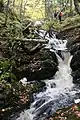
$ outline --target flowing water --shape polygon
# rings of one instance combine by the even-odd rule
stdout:
[[[57,109],[61,108],[66,107],[74,103],[74,100],[79,98],[78,93],[79,95],[80,91],[72,82],[72,79],[70,66],[70,62],[72,58],[67,50],[66,45],[66,41],[58,40],[55,38],[55,35],[54,36],[54,38],[50,38],[50,40],[48,35],[47,38],[48,40],[49,38],[49,42],[47,46],[46,44],[46,48],[49,49],[51,50],[49,51],[55,52],[57,56],[59,64],[58,66],[58,70],[53,78],[49,80],[45,80],[46,85],[46,89],[43,91],[39,93],[34,95],[34,102],[31,104],[30,109],[26,110],[25,110],[19,114],[19,117],[15,117],[11,119],[14,120],[44,120],[48,117],[52,115]],[[58,51],[58,50],[62,50],[59,52],[61,52],[61,56],[59,56]],[[63,58],[65,59],[62,59]]]

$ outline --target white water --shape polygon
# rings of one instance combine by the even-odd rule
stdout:
[[[55,37],[52,42],[51,38],[49,42],[49,43],[46,47],[46,48],[50,48],[51,51],[56,53],[58,60],[59,64],[58,69],[59,69],[54,77],[50,80],[45,80],[46,86],[46,90],[43,90],[45,91],[39,93],[39,94],[34,95],[34,102],[31,104],[30,109],[26,110],[23,110],[25,111],[19,114],[21,115],[17,118],[11,120],[45,120],[45,117],[47,117],[53,114],[56,110],[65,106],[65,107],[71,105],[74,101],[76,94],[77,93],[79,93],[80,91],[79,89],[75,88],[73,83],[72,82],[71,71],[70,66],[70,62],[72,58],[72,56],[70,56],[70,55],[66,50],[66,46],[64,45],[66,42],[66,41],[64,42],[59,41],[61,42],[59,42]],[[62,55],[64,56],[64,60],[62,60],[55,50],[51,48],[52,44],[54,48],[54,45],[58,46],[56,48],[55,46],[56,50],[59,46],[59,50],[60,49],[65,51],[62,51]]]

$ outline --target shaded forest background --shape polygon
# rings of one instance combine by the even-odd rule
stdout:
[[[5,22],[6,23],[9,11],[11,10],[12,13],[16,13],[20,19],[20,20],[27,19],[39,19],[44,18],[53,19],[53,15],[54,11],[63,11],[65,14],[68,13],[72,14],[73,12],[75,15],[75,9],[77,13],[80,14],[80,8],[79,3],[80,5],[80,0],[0,0],[0,11],[3,12],[1,11],[5,12],[6,15]]]

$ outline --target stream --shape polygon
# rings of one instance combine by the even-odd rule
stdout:
[[[42,92],[33,95],[34,99],[34,102],[30,104],[30,109],[26,110],[25,110],[19,114],[19,116],[12,117],[11,120],[46,120],[46,118],[52,115],[59,109],[62,108],[72,105],[75,101],[75,100],[79,99],[80,89],[79,91],[79,86],[74,85],[72,81],[73,81],[73,79],[71,75],[70,62],[72,58],[72,56],[70,56],[70,54],[67,50],[66,46],[67,40],[60,40],[56,39],[55,33],[54,35],[52,32],[52,37],[50,38],[48,33],[45,38],[48,40],[49,40],[49,42],[46,46],[46,49],[50,49],[51,52],[55,52],[56,56],[57,56],[59,65],[58,66],[58,70],[53,78],[45,80],[44,82],[46,83],[46,87]],[[45,33],[42,29],[42,31],[38,31],[41,33],[38,33],[42,38]]]

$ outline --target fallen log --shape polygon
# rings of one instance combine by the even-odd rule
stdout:
[[[39,43],[37,45],[30,50],[29,54],[33,55],[34,54],[38,52],[43,48],[46,46],[44,45],[43,45]]]
[[[43,39],[32,39],[20,38],[8,37],[0,37],[0,41],[10,40],[14,41],[18,41],[29,42],[33,42],[44,43],[48,43],[50,41]]]
[[[41,44],[39,43],[29,51],[32,52],[36,50],[36,49],[40,47]]]
[[[59,32],[61,32],[68,31],[76,28],[80,28],[80,24],[77,25],[73,26],[72,26],[65,28]]]
[[[38,52],[39,51],[44,47],[46,46],[44,45],[43,45],[40,43],[39,43],[31,49],[30,50],[27,48],[25,48],[24,43],[21,43],[21,47],[24,51],[25,52],[29,55],[32,55]]]

